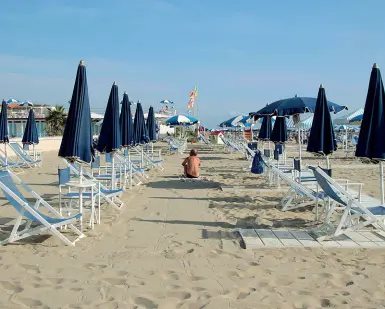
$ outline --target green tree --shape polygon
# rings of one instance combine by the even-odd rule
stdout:
[[[64,106],[60,105],[56,105],[56,106],[50,109],[49,110],[48,114],[45,119],[46,121],[46,131],[48,136],[59,136],[63,134],[64,130],[65,124],[67,117]]]

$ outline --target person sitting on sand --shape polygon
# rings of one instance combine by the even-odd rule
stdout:
[[[197,151],[196,149],[192,149],[190,152],[190,153],[189,157],[185,158],[185,159],[182,164],[184,167],[184,173],[185,177],[190,178],[198,178],[199,176],[199,172],[200,160],[197,156]]]

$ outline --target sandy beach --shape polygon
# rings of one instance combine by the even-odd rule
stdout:
[[[353,249],[279,249],[245,250],[241,246],[237,228],[290,227],[302,227],[313,224],[314,215],[311,210],[281,212],[275,208],[284,192],[260,190],[267,187],[265,177],[242,171],[249,165],[240,154],[228,154],[221,146],[213,150],[200,146],[199,155],[202,161],[201,174],[210,181],[193,183],[180,181],[182,155],[165,156],[164,172],[151,172],[149,182],[124,193],[125,208],[119,212],[106,206],[102,210],[102,223],[86,233],[87,237],[78,242],[75,247],[66,247],[53,237],[40,236],[29,239],[21,243],[0,247],[0,308],[132,308],[143,309],[258,308],[308,309],[313,308],[385,308],[385,250]],[[44,167],[27,171],[19,177],[49,201],[57,205],[57,168],[64,165],[57,156],[57,151],[43,152]],[[344,158],[343,154],[336,153],[331,160],[336,176],[365,182],[364,192],[378,197],[379,191],[378,167],[367,165],[361,168],[348,168],[354,165],[364,165],[358,161]],[[0,224],[2,230],[8,230],[15,212],[1,197]],[[251,186],[247,190],[221,191],[220,185],[238,185]],[[315,163],[321,160],[306,153],[306,161]]]

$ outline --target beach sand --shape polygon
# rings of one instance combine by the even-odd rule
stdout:
[[[177,154],[165,157],[164,172],[152,172],[149,183],[125,192],[122,199],[127,203],[121,212],[105,206],[102,211],[102,223],[86,233],[88,237],[78,242],[75,247],[66,247],[53,237],[36,237],[23,243],[0,247],[0,308],[136,308],[140,309],[261,308],[385,308],[385,251],[364,249],[270,249],[246,250],[241,247],[237,228],[304,226],[312,224],[314,215],[311,210],[281,212],[275,208],[284,192],[261,190],[267,186],[265,178],[242,170],[248,165],[240,154],[228,154],[219,146],[215,151],[199,146],[202,163],[202,176],[207,177],[209,182],[184,182],[180,180],[182,155]],[[63,166],[56,151],[43,153],[43,167],[18,175],[34,189],[55,204],[55,197],[58,193],[57,182],[57,166]],[[378,167],[348,168],[362,163],[358,161],[338,158],[338,154],[331,160],[335,175],[365,182],[364,191],[375,196],[379,194]],[[5,229],[15,215],[14,210],[1,198],[0,213],[0,227]],[[221,191],[220,185],[247,185],[256,187],[247,190]],[[306,160],[313,162],[321,161],[306,154]]]

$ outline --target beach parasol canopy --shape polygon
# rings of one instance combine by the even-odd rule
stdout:
[[[39,144],[39,140],[37,128],[34,114],[33,109],[30,109],[29,114],[24,132],[22,140],[22,143],[25,144],[34,145]]]
[[[113,85],[112,85],[103,121],[99,137],[97,146],[97,150],[102,153],[111,153],[116,151],[120,149],[122,145],[120,128],[119,117],[119,102],[118,87],[115,81]]]
[[[3,99],[2,104],[2,108],[0,114],[0,143],[9,143],[8,127],[7,114],[7,104]]]
[[[264,116],[263,119],[262,123],[261,128],[258,135],[258,139],[265,140],[269,140],[271,135],[272,129],[272,121],[270,116]]]
[[[18,105],[21,106],[27,106],[32,107],[34,105],[33,102],[32,102],[28,100],[26,101],[24,101]]]
[[[317,98],[317,102],[315,108],[312,124],[307,146],[307,151],[325,156],[327,161],[327,168],[330,168],[329,163],[328,156],[337,150],[337,141],[336,141],[334,129],[330,113],[328,106],[324,87],[320,85]]]
[[[314,113],[317,99],[309,97],[296,97],[280,100],[267,105],[259,111],[250,113],[249,116],[264,115],[288,116],[305,113],[309,112]],[[327,102],[329,111],[336,113],[348,108],[345,106],[341,106],[335,103],[329,101]]]
[[[148,113],[146,125],[147,126],[148,136],[150,141],[153,142],[157,141],[156,130],[156,126],[154,110],[152,106],[151,106]]]
[[[371,160],[374,162],[380,162],[380,174],[381,202],[384,206],[384,193],[383,170],[383,160],[385,160],[385,140],[384,136],[385,128],[385,94],[380,71],[376,63],[374,64],[371,72],[364,112],[359,135],[358,143],[356,147],[356,157],[366,158]]]
[[[270,140],[276,143],[285,143],[287,140],[287,128],[286,117],[276,117],[275,124],[274,122],[274,127],[272,131],[270,136]]]
[[[20,103],[20,101],[16,99],[12,98],[10,98],[5,102],[8,104],[16,103]]]
[[[167,100],[164,100],[160,101],[160,104],[173,104],[175,103],[171,101],[166,99]]]
[[[358,115],[350,119],[349,123],[359,122],[362,121],[363,117],[363,114],[359,114],[361,115]]]
[[[123,96],[123,98],[121,112],[119,121],[120,121],[121,136],[122,146],[125,147],[129,147],[133,145],[133,121],[131,111],[131,103],[129,100],[127,93],[125,92]]]
[[[73,161],[77,160],[83,162],[90,163],[93,159],[95,154],[94,153],[92,137],[91,116],[88,92],[87,78],[86,73],[86,68],[83,61],[80,61],[78,68],[72,96],[68,114],[61,144],[59,151],[59,156]]]
[[[219,124],[219,127],[233,127],[238,125],[240,123],[244,123],[242,124],[246,123],[246,121],[249,117],[247,116],[239,115],[234,117],[233,117]],[[244,118],[245,116],[246,118],[245,122],[242,122]]]
[[[138,101],[135,114],[134,121],[134,130],[133,137],[134,145],[145,144],[149,142],[148,134],[147,129],[144,118],[144,115],[141,103]]]
[[[195,124],[199,122],[199,120],[191,116],[185,115],[176,115],[166,120],[166,124],[169,125],[184,125],[182,124],[190,125]]]

